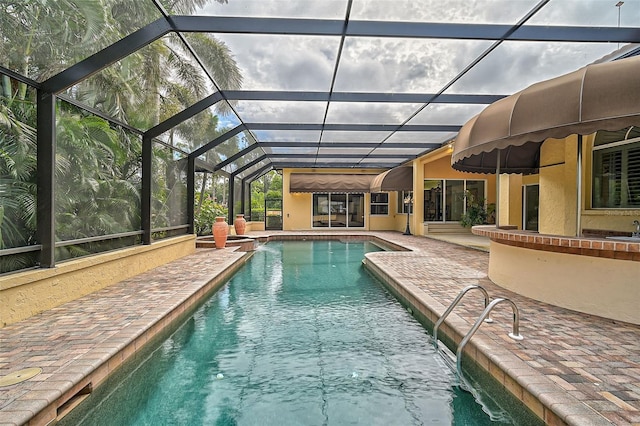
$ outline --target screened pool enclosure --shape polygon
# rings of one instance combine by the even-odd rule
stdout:
[[[620,2],[596,0],[552,1],[322,0],[24,0],[0,2],[0,257],[0,274],[35,267],[51,267],[62,260],[193,232],[196,194],[207,185],[226,185],[228,216],[249,211],[250,184],[271,170],[337,168],[381,172],[406,163],[453,140],[462,124],[489,104],[538,81],[564,74],[617,52],[618,57],[633,53],[640,38],[640,0]]]

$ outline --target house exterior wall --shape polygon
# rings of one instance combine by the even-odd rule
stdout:
[[[576,228],[577,194],[576,184],[577,162],[577,136],[573,135],[563,140],[551,139],[544,142],[541,147],[540,172],[538,176],[540,187],[540,219],[539,233],[568,236],[575,236],[577,232]],[[631,232],[635,229],[633,225],[633,220],[640,219],[640,209],[595,209],[591,208],[592,186],[592,150],[595,135],[583,136],[583,181],[582,188],[581,229],[627,232]]]
[[[640,219],[640,209],[591,209],[592,165],[592,150],[595,137],[591,135],[583,137],[582,175],[580,217],[582,230],[577,230],[578,192],[576,183],[578,137],[574,135],[562,140],[550,139],[541,145],[539,174],[530,176],[502,175],[500,207],[506,209],[514,209],[523,202],[516,203],[514,187],[539,182],[539,234],[518,233],[498,238],[493,235],[490,250],[489,278],[498,285],[528,297],[561,307],[640,325],[640,316],[635,302],[640,294],[637,277],[640,273],[640,265],[633,253],[638,248],[605,252],[601,255],[593,255],[602,247],[618,245],[627,246],[598,238],[581,238],[585,230],[619,231],[631,233],[634,229],[633,220]],[[570,236],[570,244],[563,243],[551,250],[546,246]],[[536,242],[535,247],[528,247],[526,242],[535,236]],[[509,220],[514,221],[516,216],[509,214]],[[510,199],[503,199],[506,193]]]
[[[427,232],[424,220],[424,179],[454,179],[483,180],[487,182],[485,187],[487,203],[495,203],[496,195],[495,175],[460,172],[451,168],[451,157],[452,149],[446,146],[429,153],[413,161],[413,179],[414,195],[413,214],[409,216],[410,231],[415,235],[423,235]],[[283,230],[301,230],[322,229],[326,228],[312,228],[312,204],[313,198],[311,193],[293,193],[289,192],[290,177],[292,173],[344,173],[351,174],[355,173],[354,169],[283,169]],[[404,200],[399,200],[397,192],[393,191],[389,193],[389,215],[370,215],[370,204],[371,198],[369,193],[365,193],[365,227],[356,229],[373,230],[389,230],[402,231],[406,230],[407,216],[403,213],[398,213],[398,205]],[[359,172],[367,174],[374,174],[381,173],[386,170],[373,171],[366,169]],[[515,193],[520,190],[514,189]]]
[[[433,151],[419,158],[414,161],[414,198],[415,202],[414,207],[413,229],[417,230],[416,234],[421,235],[425,235],[427,226],[423,220],[424,216],[424,180],[429,179],[453,179],[486,180],[485,195],[487,204],[496,203],[496,181],[495,174],[486,174],[462,172],[455,170],[451,167],[451,157],[453,150],[449,145]]]
[[[583,194],[584,204],[585,207],[582,213],[582,230],[600,230],[624,232],[631,232],[635,231],[634,220],[640,220],[640,209],[592,209],[592,152],[594,137],[589,137],[585,144],[584,155],[585,173]]]
[[[398,214],[398,203],[402,201],[398,199],[397,192],[389,192],[389,215],[370,215],[370,205],[366,206],[367,214],[367,218],[370,222],[369,230],[388,230],[403,231],[406,226],[406,214]],[[369,194],[366,194],[366,198],[370,199]]]
[[[313,228],[312,223],[312,209],[313,197],[311,193],[292,193],[289,191],[290,177],[292,173],[336,173],[353,174],[357,172],[352,169],[283,169],[283,230],[296,231],[294,230],[329,229],[331,228]],[[371,198],[369,193],[365,193],[364,201],[365,205],[365,228],[345,228],[343,229],[377,230],[392,230],[397,229],[396,202],[394,193],[391,193],[389,199],[389,216],[370,216],[370,202]],[[384,170],[375,171],[367,170],[359,171],[364,174],[375,174],[382,173]]]
[[[541,145],[540,173],[535,175],[501,174],[499,220],[500,226],[509,225],[522,229],[522,185],[539,184],[539,233],[544,234],[576,236],[576,212],[577,196],[576,191],[577,137],[573,135],[565,139],[549,139]],[[443,147],[414,160],[414,212],[410,217],[410,227],[413,234],[425,235],[423,179],[486,179],[486,193],[487,203],[494,203],[496,199],[496,178],[494,174],[483,174],[459,172],[450,167],[451,148]],[[591,209],[591,156],[594,136],[584,136],[583,143],[582,229],[593,229],[632,232],[632,221],[640,218],[640,211],[636,209]],[[312,194],[288,192],[290,174],[297,172],[309,173],[310,169],[286,169],[283,175],[283,208],[284,212],[283,230],[312,230]],[[389,194],[389,215],[370,216],[370,194],[365,194],[365,230],[390,230],[403,231],[406,226],[406,215],[397,213],[398,200],[396,191]],[[354,169],[321,169],[318,173],[354,173]],[[372,173],[369,169],[361,173]]]
[[[548,234],[569,236],[576,235],[576,223],[577,199],[576,182],[577,160],[577,136],[573,135],[565,139],[549,139],[542,144],[540,152],[540,171],[539,175],[540,193],[539,224],[539,233]]]

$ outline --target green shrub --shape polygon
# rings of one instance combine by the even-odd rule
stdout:
[[[206,196],[200,204],[199,194],[196,194],[196,209],[194,217],[194,227],[197,235],[208,235],[212,233],[212,226],[217,216],[227,216],[228,212],[227,208],[213,200],[210,196]]]
[[[460,221],[461,225],[466,228],[469,228],[475,225],[486,224],[488,216],[487,211],[485,208],[485,199],[480,199],[476,200],[474,195],[469,191],[465,191],[466,207],[466,211]]]

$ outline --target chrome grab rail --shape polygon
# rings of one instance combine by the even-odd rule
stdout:
[[[515,303],[509,299],[505,298],[496,298],[489,304],[478,318],[473,326],[463,339],[458,347],[456,354],[456,366],[459,377],[462,377],[461,362],[462,351],[468,342],[481,325],[484,319],[488,316],[495,306],[505,301],[511,305],[513,313],[513,331],[507,335],[511,338],[518,341],[524,339],[519,333],[519,312]]]
[[[469,285],[460,291],[460,292],[442,315],[435,324],[433,330],[433,339],[434,347],[438,350],[438,329],[443,322],[446,318],[453,310],[465,295],[465,294],[471,290],[476,289],[480,290],[484,296],[484,305],[486,309],[489,304],[489,296],[487,291],[482,286],[478,285]],[[486,320],[486,322],[493,322],[489,316]]]

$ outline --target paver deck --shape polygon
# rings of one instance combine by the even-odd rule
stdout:
[[[376,236],[412,250],[405,252],[377,252],[369,258],[396,281],[423,292],[426,299],[434,300],[435,310],[440,311],[450,303],[461,289],[470,284],[482,284],[492,296],[511,297],[520,307],[523,341],[515,342],[507,337],[511,319],[511,310],[497,309],[493,315],[497,322],[482,327],[474,339],[488,352],[503,360],[524,387],[539,397],[546,406],[553,408],[566,423],[580,425],[615,424],[640,424],[640,327],[575,312],[541,303],[509,292],[492,283],[487,276],[489,254],[483,251],[419,236],[406,236],[396,232],[330,232],[334,234],[362,234]],[[219,276],[241,260],[243,254],[232,250],[199,249],[196,253],[23,321],[0,329],[0,376],[28,367],[42,367],[43,373],[25,382],[0,388],[0,424],[44,423],[52,414],[46,412],[64,393],[84,385],[83,381],[91,371],[106,374],[119,366],[123,359],[167,323],[166,316],[175,317],[182,303],[207,286],[212,277]],[[480,298],[472,298],[462,303],[452,316],[452,322],[470,328],[481,310]],[[295,232],[302,237],[329,232]],[[472,245],[483,245],[475,239]]]

